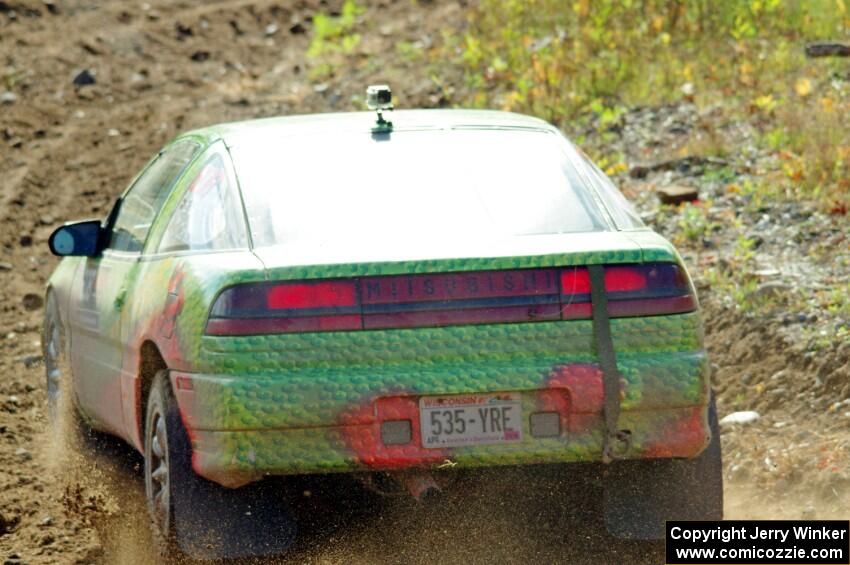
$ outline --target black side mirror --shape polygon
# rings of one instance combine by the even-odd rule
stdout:
[[[99,219],[68,223],[55,230],[48,239],[48,244],[51,252],[58,256],[96,256],[100,251],[100,245],[103,231]]]

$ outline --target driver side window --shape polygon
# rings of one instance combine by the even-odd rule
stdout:
[[[180,141],[163,150],[155,160],[146,168],[121,201],[117,216],[110,235],[109,248],[122,251],[138,252],[142,250],[148,233],[158,211],[168,195],[173,184],[190,162],[198,149],[198,145],[191,141]]]

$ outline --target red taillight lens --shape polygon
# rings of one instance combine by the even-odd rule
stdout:
[[[608,308],[610,317],[629,317],[671,314],[689,312],[696,309],[696,303],[687,274],[680,266],[672,263],[652,263],[650,264],[609,266],[605,268],[605,283],[608,299]]]
[[[696,305],[687,275],[680,266],[670,263],[609,265],[604,267],[604,279],[608,302],[609,317],[626,317],[671,314],[693,311]],[[588,268],[583,267],[575,267],[562,270],[560,274],[561,290],[561,319],[588,319],[592,317],[591,296],[591,286]]]
[[[591,285],[588,267],[561,268],[406,275],[332,280],[240,284],[229,288],[220,294],[211,311],[206,330],[208,335],[241,335],[423,327],[590,319],[592,315]],[[609,314],[613,317],[648,316],[689,312],[696,309],[696,303],[687,274],[679,265],[669,263],[614,265],[603,267]]]
[[[212,335],[243,335],[302,332],[353,330],[362,329],[362,319],[356,282],[352,280],[336,281],[306,281],[273,283],[256,283],[233,286],[223,291],[216,301],[207,324],[206,333]]]
[[[270,287],[267,292],[267,306],[271,309],[303,309],[346,307],[357,306],[358,302],[356,285],[349,281],[340,282],[334,281],[320,281],[318,282],[290,283],[282,283]]]
[[[604,276],[606,291],[610,293],[615,292],[631,292],[643,290],[647,288],[647,282],[644,266],[611,266],[605,268],[605,276]]]
[[[591,291],[589,273],[586,267],[575,267],[561,271],[560,279],[561,281],[561,294],[568,296],[579,294],[590,294]]]

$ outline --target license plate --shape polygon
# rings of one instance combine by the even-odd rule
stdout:
[[[522,441],[522,412],[519,392],[491,394],[459,395],[420,398],[420,426],[423,448],[440,448],[470,445],[512,443]]]

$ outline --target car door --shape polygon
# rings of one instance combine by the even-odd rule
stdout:
[[[141,361],[138,354],[144,341],[152,338],[167,364],[179,363],[186,351],[176,329],[183,309],[186,289],[183,285],[186,279],[203,280],[214,262],[199,256],[210,254],[242,252],[249,250],[247,230],[236,177],[224,142],[219,141],[210,145],[180,177],[148,238],[138,269],[138,274],[130,284],[124,308],[125,316],[133,322],[124,326],[123,340],[126,345],[122,383],[124,420],[127,430],[134,430],[140,416],[134,401],[138,393],[136,368]],[[219,261],[226,262],[232,260],[223,256]]]
[[[124,350],[122,337],[124,325],[133,321],[126,319],[124,306],[128,298],[128,290],[138,269],[139,261],[149,231],[161,206],[174,184],[198,152],[199,145],[191,139],[170,144],[154,158],[117,202],[108,220],[107,231],[108,241],[101,255],[87,259],[75,283],[71,307],[75,313],[71,328],[73,339],[72,367],[78,404],[82,412],[90,418],[95,427],[118,434],[123,434],[123,414],[120,376],[123,362]]]

